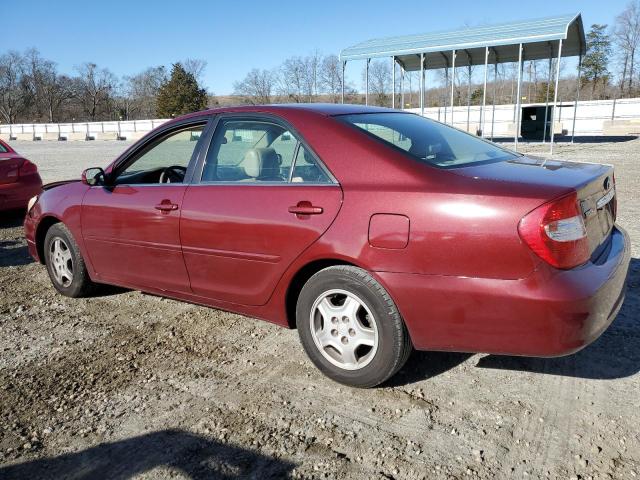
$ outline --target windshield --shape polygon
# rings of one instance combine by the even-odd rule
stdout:
[[[516,154],[479,138],[456,129],[414,114],[393,112],[395,113],[374,113],[343,115],[337,117],[357,127],[368,134],[406,152],[415,158],[438,167],[456,167],[478,162],[509,160],[517,157]]]

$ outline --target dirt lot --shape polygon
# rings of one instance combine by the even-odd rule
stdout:
[[[633,236],[633,261],[626,302],[613,326],[594,344],[575,355],[554,360],[445,353],[415,353],[397,377],[382,389],[358,390],[340,386],[321,376],[305,357],[295,332],[237,315],[132,292],[110,291],[97,298],[74,300],[55,294],[44,268],[28,257],[18,216],[2,216],[0,230],[0,478],[282,478],[522,478],[631,479],[640,477],[640,204],[640,139],[627,142],[563,145],[556,156],[615,164],[619,198],[619,221]],[[46,181],[77,176],[83,167],[104,164],[127,145],[115,142],[65,144],[16,142],[16,148],[38,163]],[[541,146],[528,146],[530,152],[547,153]]]

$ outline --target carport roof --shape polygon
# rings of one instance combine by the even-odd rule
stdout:
[[[420,54],[425,53],[425,69],[443,68],[451,64],[452,50],[457,50],[456,66],[478,65],[485,63],[485,48],[490,47],[489,63],[501,63],[518,61],[518,45],[523,43],[525,60],[547,59],[551,56],[557,56],[559,40],[563,40],[562,57],[584,55],[586,48],[585,38],[581,15],[577,14],[467,28],[456,30],[369,40],[345,49],[339,54],[342,61],[395,56],[397,61],[408,71],[420,69]]]

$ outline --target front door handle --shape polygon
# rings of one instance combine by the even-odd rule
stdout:
[[[155,205],[155,209],[162,211],[164,213],[171,211],[177,210],[178,209],[178,205],[171,202],[171,201],[167,200],[163,200],[160,204]]]
[[[323,207],[314,206],[308,201],[300,201],[296,206],[292,206],[288,208],[289,213],[296,214],[297,216],[306,215],[317,215],[323,213]]]

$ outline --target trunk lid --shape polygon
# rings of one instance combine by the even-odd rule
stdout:
[[[580,210],[584,222],[591,254],[607,241],[614,225],[617,205],[613,173],[613,167],[609,165],[551,160],[524,156],[508,161],[475,166],[459,169],[459,173],[499,184],[516,195],[537,197],[542,204],[572,191],[576,191]]]

